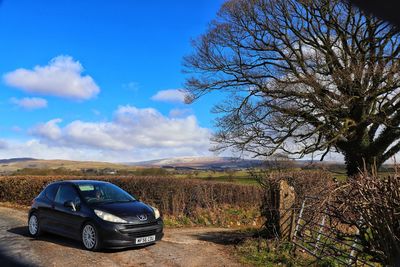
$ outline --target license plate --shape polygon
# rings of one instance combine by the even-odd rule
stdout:
[[[144,237],[136,238],[136,244],[142,244],[151,242],[155,241],[156,238],[155,235],[151,235],[153,236],[148,236]]]

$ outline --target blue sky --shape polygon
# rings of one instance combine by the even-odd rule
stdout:
[[[0,59],[0,111],[2,118],[0,125],[0,158],[27,156],[41,158],[58,158],[84,160],[131,161],[176,156],[199,156],[210,155],[208,149],[213,117],[209,110],[221,99],[216,95],[209,95],[190,105],[184,104],[179,90],[183,85],[186,76],[182,73],[182,57],[192,51],[190,41],[206,31],[207,25],[215,16],[223,1],[219,0],[185,1],[134,1],[130,0],[110,1],[89,0],[81,1],[54,1],[4,0],[0,6],[0,32],[1,40]]]

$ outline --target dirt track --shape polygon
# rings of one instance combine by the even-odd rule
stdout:
[[[229,230],[217,228],[200,228],[166,229],[163,240],[154,245],[137,249],[113,250],[107,250],[99,252],[91,252],[83,250],[78,242],[58,237],[54,235],[46,234],[38,240],[33,239],[29,237],[26,225],[26,211],[17,210],[0,206],[0,266],[14,265],[29,266],[152,266],[242,266],[233,256],[229,254],[230,246],[226,244],[232,241],[232,235]]]

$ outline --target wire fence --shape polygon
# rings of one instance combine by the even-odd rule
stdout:
[[[368,255],[363,250],[363,246],[359,238],[359,233],[356,228],[350,228],[340,223],[335,217],[330,214],[329,206],[327,203],[321,202],[318,198],[306,197],[302,203],[301,208],[297,211],[298,215],[295,224],[293,236],[291,241],[295,246],[294,250],[299,249],[311,255],[320,260],[333,260],[344,266],[374,266],[368,260]]]

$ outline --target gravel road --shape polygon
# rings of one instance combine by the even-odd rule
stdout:
[[[0,207],[0,266],[94,266],[98,267],[105,266],[217,266],[242,266],[230,252],[233,248],[228,244],[234,241],[230,229],[216,228],[197,228],[165,229],[165,235],[162,241],[150,246],[141,248],[118,250],[106,250],[99,252],[91,252],[83,250],[79,242],[58,237],[54,235],[46,234],[37,240],[30,238],[26,224],[27,212],[10,208]]]

